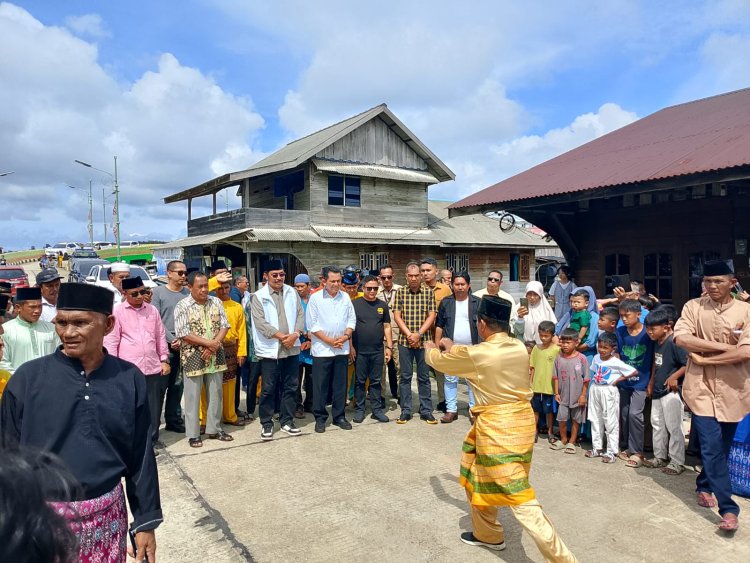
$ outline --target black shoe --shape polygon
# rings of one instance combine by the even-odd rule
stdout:
[[[362,412],[357,411],[354,417],[353,418],[353,422],[358,424],[363,422],[365,417],[364,413]]]
[[[176,433],[183,434],[184,434],[186,430],[185,427],[184,423],[178,423],[174,424],[169,424],[165,426],[165,430]]]
[[[343,430],[350,430],[352,429],[352,425],[344,418],[342,418],[337,421],[334,421],[333,424],[337,426]]]
[[[425,415],[420,415],[420,419],[432,425],[437,424],[437,421],[432,414],[427,414]]]
[[[440,401],[437,405],[436,409],[437,411],[445,413],[446,411],[446,402],[444,401]]]
[[[412,415],[408,413],[403,413],[403,411],[397,420],[397,424],[406,424],[412,417]]]
[[[269,441],[273,440],[274,427],[273,423],[267,423],[262,426],[260,437],[261,435],[261,440],[265,441]]]
[[[383,413],[381,412],[372,413],[372,414],[370,418],[377,420],[378,422],[385,423],[389,422],[390,418]]]
[[[318,433],[324,433],[326,429],[325,423],[323,422],[316,422],[315,425],[315,432]]]
[[[465,532],[460,535],[461,541],[469,545],[486,547],[492,550],[499,551],[504,550],[506,546],[504,542],[496,543],[489,543],[478,540],[473,534],[472,532]]]

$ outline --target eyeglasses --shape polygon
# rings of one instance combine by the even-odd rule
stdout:
[[[381,275],[380,278],[383,279],[388,280],[393,279],[393,275]]]
[[[378,291],[379,287],[363,287],[364,291]]]
[[[501,278],[491,277],[489,277],[488,276],[487,281],[491,282],[495,282],[499,283],[502,281]]]
[[[129,295],[134,298],[141,296],[149,295],[153,292],[149,289],[143,289],[143,290],[131,292]]]
[[[187,271],[185,270],[171,270],[169,271],[179,276],[185,276],[187,275]]]
[[[274,278],[285,278],[285,275],[287,275],[283,272],[279,273],[276,273],[268,274],[269,277]]]

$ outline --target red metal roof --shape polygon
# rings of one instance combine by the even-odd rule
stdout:
[[[750,164],[750,88],[666,108],[478,192],[453,204],[451,208],[487,205],[653,180],[718,170]]]

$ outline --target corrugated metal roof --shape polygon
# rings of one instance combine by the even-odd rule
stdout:
[[[431,228],[438,236],[444,245],[469,245],[507,247],[540,247],[555,246],[554,242],[545,242],[542,237],[527,230],[517,227],[508,232],[501,231],[497,220],[489,218],[481,214],[477,214],[448,218],[449,202],[429,201],[428,206],[429,218]]]
[[[324,242],[343,242],[351,240],[357,241],[362,240],[371,240],[374,244],[384,240],[389,243],[412,244],[430,244],[439,245],[441,241],[436,232],[429,229],[414,229],[380,228],[360,226],[318,225],[313,225],[313,229],[318,233]]]
[[[229,240],[236,238],[240,240],[247,240],[247,236],[241,236],[251,230],[248,227],[243,229],[226,231],[210,234],[183,238],[160,245],[154,247],[153,250],[177,248],[182,248],[190,246],[207,245]]]
[[[311,159],[318,170],[358,176],[373,177],[400,181],[415,182],[421,182],[429,184],[435,184],[440,182],[434,175],[427,171],[415,170],[386,166],[370,164],[364,164],[325,160],[321,159]]]
[[[309,229],[294,229],[256,228],[252,228],[248,234],[248,238],[251,242],[255,240],[260,241],[319,241],[320,239],[317,233]]]
[[[664,109],[476,193],[451,205],[451,209],[488,205],[674,177],[731,168],[750,164],[750,88],[678,105]]]

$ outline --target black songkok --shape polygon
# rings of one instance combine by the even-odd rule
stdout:
[[[501,298],[497,296],[490,295],[486,295],[481,298],[477,314],[485,316],[493,320],[507,322],[510,320],[512,305],[510,301]]]
[[[711,260],[704,263],[703,271],[703,275],[706,276],[734,275],[733,260]]]
[[[60,291],[58,297],[57,310],[68,310],[91,311],[111,315],[113,306],[113,292],[105,288],[89,284],[67,283],[61,285]]]
[[[135,289],[144,286],[144,282],[140,277],[136,276],[137,277],[131,277],[123,279],[122,284],[122,289],[125,291]]]
[[[17,292],[15,298],[16,302],[38,300],[42,300],[41,289],[37,287],[29,287],[27,288],[17,288]]]
[[[284,266],[281,260],[270,260],[266,265],[264,272],[267,272],[280,270],[284,270]]]

